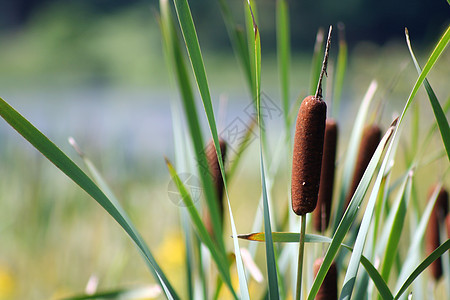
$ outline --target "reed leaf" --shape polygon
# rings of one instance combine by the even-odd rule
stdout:
[[[233,19],[230,9],[226,0],[219,0],[219,3],[224,21],[231,44],[236,57],[238,58],[245,75],[250,91],[252,88],[252,77],[250,67],[249,49],[244,36],[242,28],[239,28]]]
[[[191,13],[187,0],[174,0],[175,7],[180,25],[188,52],[191,64],[202,100],[205,112],[216,151],[217,157],[222,157],[215,120],[208,84],[202,56],[196,32]],[[233,242],[236,260],[236,264],[239,275],[241,297],[244,299],[249,299],[247,283],[245,279],[245,273],[239,247],[234,219],[228,195],[228,190],[223,161],[218,159],[220,169],[224,183],[224,187],[229,211],[231,227],[233,236]],[[218,209],[216,214],[212,215],[213,218],[218,216]]]
[[[397,201],[395,202],[393,207],[390,211],[385,227],[388,233],[386,241],[387,242],[386,247],[383,252],[384,256],[381,266],[381,274],[384,280],[388,281],[392,265],[396,256],[399,243],[403,228],[404,220],[406,216],[407,209],[411,196],[412,181],[413,171],[411,170],[406,177],[404,182],[398,193]],[[384,243],[383,235],[380,243]]]
[[[406,281],[407,279],[414,271],[416,263],[419,261],[419,256],[421,252],[421,244],[423,240],[426,230],[427,225],[433,208],[437,199],[438,193],[443,184],[438,184],[435,189],[428,202],[421,216],[419,223],[414,231],[414,235],[407,252],[406,258],[400,271],[397,281],[396,285],[395,290],[400,291],[402,283]]]
[[[394,298],[395,300],[400,298],[400,297],[414,281],[428,266],[438,258],[441,256],[450,249],[450,239],[448,239],[421,262],[417,267],[410,275],[402,285],[400,289],[397,293]]]
[[[143,239],[131,221],[124,215],[120,211],[116,206],[88,176],[63,152],[43,134],[4,100],[0,97],[0,116],[51,162],[78,185],[103,207],[117,222],[125,231],[139,249],[156,281],[160,284],[166,295],[170,299],[180,299],[154,258],[151,252]]]
[[[278,65],[281,89],[281,94],[282,104],[286,128],[286,132],[290,132],[290,125],[288,115],[290,106],[289,103],[290,90],[289,87],[290,79],[289,75],[290,55],[290,41],[289,18],[289,11],[288,4],[286,0],[278,0],[276,5],[277,16],[276,20],[277,40],[277,45]]]
[[[280,298],[278,286],[278,278],[273,243],[271,233],[272,233],[270,216],[266,183],[265,171],[263,155],[261,113],[261,101],[260,97],[261,83],[261,46],[259,29],[254,18],[253,19],[254,40],[255,74],[255,84],[257,108],[257,117],[260,136],[260,165],[263,201],[264,219],[264,227],[266,238],[265,246],[266,250],[266,258],[268,277],[269,284],[268,289],[269,295],[269,299],[278,299]],[[248,2],[249,8],[253,18],[252,8],[250,2]]]
[[[424,80],[424,85],[433,110],[434,115],[436,119],[436,122],[439,128],[444,146],[447,154],[448,160],[450,160],[450,127],[442,108],[431,86],[426,78]],[[405,27],[405,32],[407,44],[413,61],[417,71],[420,74],[422,71],[418,62],[413,52],[408,31]]]

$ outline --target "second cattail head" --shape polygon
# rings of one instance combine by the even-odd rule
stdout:
[[[330,267],[317,294],[315,299],[324,300],[332,300],[338,298],[338,290],[337,283],[338,277],[336,264],[337,263],[333,262]],[[323,262],[323,258],[319,258],[315,260],[313,267],[314,271],[314,276],[316,276]]]
[[[436,201],[430,217],[426,232],[426,251],[427,255],[431,254],[436,248],[440,246],[440,224],[443,224],[448,213],[448,206],[449,196],[447,190],[442,186],[438,193]],[[443,273],[442,268],[442,261],[440,257],[430,265],[430,270],[432,275],[435,280],[437,280],[441,277]],[[429,192],[429,199],[430,199],[437,186],[433,186]]]
[[[373,124],[364,128],[356,162],[350,188],[347,194],[346,203],[345,207],[347,207],[360,182],[367,167],[381,139],[381,135],[382,133],[380,128],[377,124]]]
[[[337,139],[338,129],[336,121],[333,119],[326,119],[326,125],[325,130],[323,151],[320,181],[317,206],[313,215],[314,219],[313,220],[314,228],[318,231],[323,232],[328,226],[330,218],[331,209],[333,192],[335,169],[335,163],[337,144]]]
[[[292,206],[294,212],[298,215],[303,215],[313,211],[316,207],[319,189],[322,159],[324,137],[326,113],[326,103],[319,98],[314,96],[308,96],[302,101],[297,117],[294,141],[291,190]]]
[[[223,218],[224,210],[222,201],[224,192],[223,178],[220,169],[219,160],[218,162],[215,146],[213,141],[210,141],[205,150],[208,166],[208,171],[211,176],[217,198],[219,211],[220,222],[223,223]],[[211,219],[211,213],[206,209],[203,215],[203,220],[207,229],[211,236],[213,235],[213,229]],[[225,163],[226,154],[227,150],[227,145],[224,139],[219,139],[219,145],[222,157],[222,162]]]

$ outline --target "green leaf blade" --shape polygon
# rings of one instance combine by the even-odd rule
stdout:
[[[137,231],[134,226],[116,207],[108,198],[86,174],[50,140],[0,97],[0,114],[10,125],[51,162],[86,192],[109,213],[126,232],[136,245],[143,255],[150,270],[165,292],[167,297],[171,299],[179,299],[177,294],[157,263],[144,241]]]
[[[443,110],[437,98],[437,97],[427,79],[424,79],[424,84],[430,103],[432,107],[435,118],[440,131],[442,140],[447,154],[448,159],[450,162],[450,127]],[[413,52],[407,29],[405,29],[405,32],[407,40],[407,44],[413,61],[417,71],[420,75],[422,71],[418,62]]]
[[[400,297],[406,290],[422,272],[438,258],[441,256],[450,249],[450,239],[449,239],[441,245],[421,262],[421,263],[411,274],[403,284],[398,292],[395,296],[394,299],[399,299]]]
[[[289,83],[290,47],[290,41],[289,18],[289,14],[288,5],[286,0],[278,0],[276,9],[277,11],[277,49],[279,69],[281,89],[281,94],[283,111],[285,120],[286,130],[289,131],[289,120],[288,115],[290,106],[289,101],[289,97],[290,93],[289,88]]]

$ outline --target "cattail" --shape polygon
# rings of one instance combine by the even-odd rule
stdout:
[[[337,299],[338,295],[337,280],[337,269],[336,264],[337,263],[333,262],[330,267],[318,292],[315,299],[324,300],[328,300]],[[323,258],[319,258],[315,260],[313,267],[314,271],[314,276],[316,276],[323,262]]]
[[[439,229],[440,225],[445,221],[445,217],[448,211],[448,193],[443,186],[439,192],[437,196],[436,202],[431,213],[428,225],[426,232],[426,251],[427,255],[431,254],[440,244],[440,240]],[[430,266],[430,270],[432,275],[435,280],[437,280],[441,277],[443,272],[442,267],[441,259],[439,256]],[[437,186],[433,186],[429,192],[429,197],[430,199],[436,187]]]
[[[318,231],[323,232],[328,226],[330,218],[333,191],[335,168],[335,164],[337,140],[337,122],[333,119],[327,119],[326,122],[323,151],[321,171],[317,207],[313,214],[314,218],[314,228]]]
[[[315,95],[306,97],[301,103],[297,117],[294,141],[291,187],[292,208],[295,213],[300,216],[301,221],[298,258],[296,290],[296,299],[300,299],[301,295],[303,262],[306,225],[306,213],[312,212],[315,208],[317,203],[319,189],[324,141],[326,113],[327,109],[326,103],[322,99],[322,83],[323,77],[326,71],[329,54],[331,39],[332,26],[330,25],[325,51],[324,57]]]
[[[346,203],[345,207],[347,207],[352,197],[355,192],[360,181],[375,151],[381,139],[381,128],[377,125],[373,124],[373,125],[368,126],[363,130],[362,139],[360,145],[357,159],[349,192],[347,193]]]
[[[323,148],[326,113],[326,104],[320,97],[312,96],[308,96],[303,101],[298,112],[294,142],[291,191],[292,203],[293,211],[298,215],[304,215],[314,210],[316,206],[318,197],[321,169]]]
[[[217,155],[213,140],[211,141],[206,148],[206,156],[208,164],[208,170],[212,178],[212,180],[215,190],[218,202],[219,214],[220,218],[220,222],[223,222],[223,216],[224,212],[222,200],[224,191],[223,178],[220,169],[219,160],[218,162]],[[214,234],[211,218],[210,212],[205,208],[203,216],[203,220],[206,228],[210,235],[213,236]],[[223,164],[225,161],[227,146],[226,142],[222,139],[219,139],[219,144],[221,152],[222,158]]]
[[[450,213],[447,213],[446,220],[445,219],[446,223],[447,237],[449,240],[450,238]]]

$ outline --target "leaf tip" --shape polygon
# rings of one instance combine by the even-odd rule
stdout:
[[[83,158],[85,155],[84,153],[79,146],[73,137],[69,136],[68,139],[69,144],[71,145],[78,154],[79,156]]]

